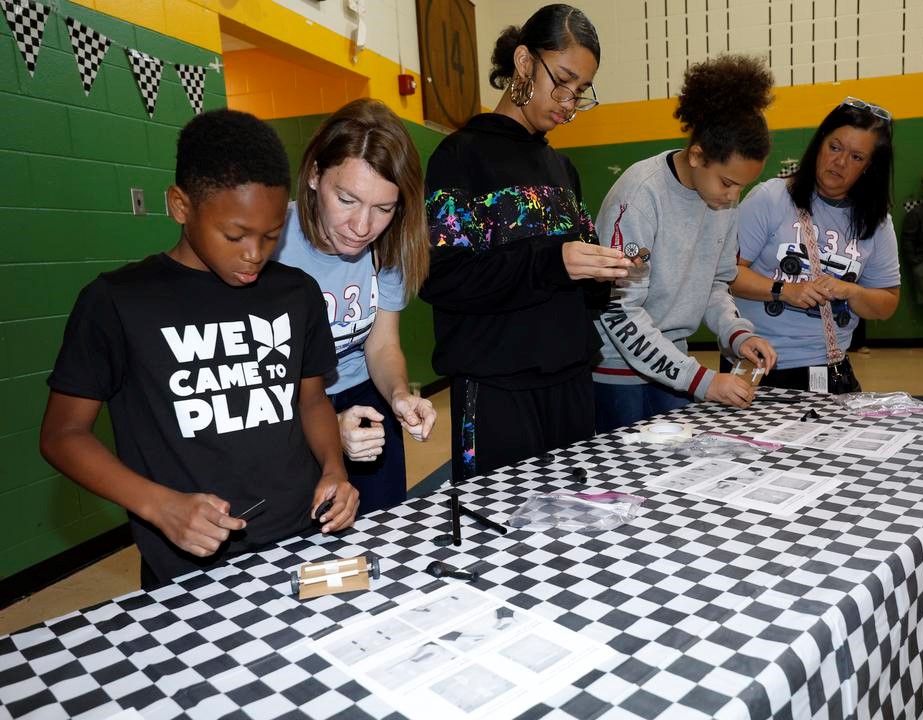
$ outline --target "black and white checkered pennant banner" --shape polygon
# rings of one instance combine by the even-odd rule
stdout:
[[[903,205],[904,212],[909,212],[918,206],[918,205],[923,204],[923,198],[913,198],[905,201]]]
[[[178,76],[179,76],[182,86],[193,109],[196,114],[201,114],[203,108],[204,90],[206,72],[206,68],[201,66],[182,64],[174,64]]]
[[[88,96],[104,58],[111,44],[110,39],[87,26],[68,16],[65,20],[68,29],[74,54],[85,92]]]
[[[781,161],[781,168],[777,173],[776,177],[781,178],[786,178],[792,176],[799,168],[800,164],[799,160],[790,158]]]
[[[46,21],[51,11],[51,7],[27,0],[0,0],[7,20],[30,74],[34,76],[36,65]]]
[[[131,48],[125,48],[141,94],[150,117],[153,117],[154,112],[159,92],[159,88],[163,67],[163,61],[159,59]]]

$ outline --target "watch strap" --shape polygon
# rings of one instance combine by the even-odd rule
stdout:
[[[774,281],[771,287],[771,292],[772,300],[777,302],[780,301],[780,295],[783,287],[785,283],[783,280]]]

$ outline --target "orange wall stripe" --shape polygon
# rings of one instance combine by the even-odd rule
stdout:
[[[287,55],[292,61],[309,68],[316,57],[356,76],[348,85],[351,90],[361,86],[361,93],[350,97],[371,96],[382,100],[400,116],[416,123],[423,123],[422,95],[420,91],[410,96],[401,96],[398,91],[397,77],[401,69],[397,63],[369,49],[360,53],[354,64],[350,40],[269,0],[228,1],[220,0],[73,0],[77,4],[221,54],[222,50],[220,33],[224,29],[262,47],[265,43],[273,52]],[[422,87],[420,75],[404,68],[403,72],[415,76],[418,88]],[[341,97],[339,92],[328,93],[331,99]],[[287,103],[285,112],[291,112],[291,104]],[[265,111],[267,106],[265,102],[260,107]]]
[[[260,49],[251,49],[225,53],[224,58],[228,108],[250,112],[264,119],[280,118],[331,113],[350,100],[367,94],[366,79],[325,63],[323,71],[293,62]]]

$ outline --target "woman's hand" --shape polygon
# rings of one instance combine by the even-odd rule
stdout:
[[[618,250],[580,241],[570,241],[562,244],[562,252],[564,264],[569,276],[572,280],[591,279],[604,281],[627,277],[629,269],[637,265],[634,261],[624,257],[623,253]]]
[[[428,440],[437,415],[435,408],[429,400],[405,391],[394,392],[391,403],[392,409],[400,423],[415,440],[422,441]]]
[[[817,280],[811,280],[793,283],[785,283],[780,294],[780,299],[792,306],[805,309],[824,305],[830,299],[829,284],[824,282],[825,278],[821,277]]]
[[[351,461],[372,461],[382,453],[385,442],[385,433],[382,423],[385,417],[373,407],[357,405],[337,414],[339,426],[341,442],[344,452]],[[368,427],[361,427],[362,420],[366,418],[369,422]]]
[[[828,299],[839,300],[848,300],[856,290],[857,286],[855,283],[849,283],[829,275],[824,274],[814,282],[818,288]]]

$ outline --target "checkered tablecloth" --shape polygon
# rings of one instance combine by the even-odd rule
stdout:
[[[521,718],[703,719],[708,718],[916,718],[923,715],[923,624],[923,436],[886,462],[788,447],[752,460],[754,467],[798,469],[822,476],[842,475],[848,480],[789,519],[645,487],[648,477],[691,461],[666,447],[632,444],[632,431],[617,431],[557,452],[552,459],[528,461],[461,485],[462,502],[501,522],[532,492],[615,489],[646,496],[642,515],[616,530],[592,533],[511,531],[502,537],[464,521],[461,547],[438,548],[431,539],[449,530],[444,491],[365,518],[340,538],[297,538],[206,573],[195,574],[151,593],[134,593],[0,639],[0,716],[19,718],[106,718],[133,707],[145,718],[399,718],[392,708],[313,652],[314,640],[364,614],[387,610],[412,593],[429,592],[440,584],[422,571],[433,558],[479,571],[483,590],[608,644],[616,658],[538,704]],[[752,435],[814,408],[825,422],[834,420],[923,433],[923,416],[869,420],[847,416],[829,398],[762,389],[752,408],[743,412],[703,403],[670,415],[696,428]],[[367,592],[297,602],[288,592],[288,573],[303,562],[370,553],[380,556],[384,576]]]

